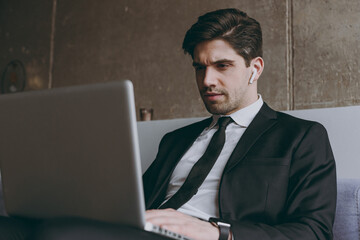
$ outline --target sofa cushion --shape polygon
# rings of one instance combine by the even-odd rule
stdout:
[[[360,240],[360,179],[338,179],[338,183],[337,205],[335,221],[334,226],[334,240]]]

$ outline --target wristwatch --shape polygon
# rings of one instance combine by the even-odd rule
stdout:
[[[219,235],[219,240],[228,240],[228,236],[229,238],[231,224],[222,219],[218,218],[210,218],[209,221],[210,223],[219,228],[220,236]]]

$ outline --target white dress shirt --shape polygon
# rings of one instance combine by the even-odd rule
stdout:
[[[186,203],[177,210],[181,212],[202,219],[207,220],[211,217],[219,217],[218,194],[221,177],[226,164],[229,158],[241,137],[264,103],[260,94],[258,100],[254,103],[230,115],[230,116],[234,121],[227,126],[226,131],[226,138],[224,146],[215,164],[195,195]],[[217,122],[221,115],[213,115],[213,120],[209,127],[205,128],[179,162],[172,174],[168,187],[165,202],[176,193],[185,181],[189,173],[193,166],[200,158],[204,153],[212,137],[218,128]]]

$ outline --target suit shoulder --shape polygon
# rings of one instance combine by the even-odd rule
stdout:
[[[320,123],[312,120],[303,119],[298,117],[293,116],[290,114],[282,112],[276,112],[279,123],[281,123],[281,124],[292,128],[313,129],[317,129],[321,130],[326,131],[325,127]]]

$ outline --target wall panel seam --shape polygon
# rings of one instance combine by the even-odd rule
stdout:
[[[52,88],[53,82],[53,71],[54,55],[54,51],[55,33],[55,28],[57,4],[57,0],[53,0],[52,16],[51,23],[50,43],[49,60],[49,75],[48,88]]]
[[[294,110],[295,106],[294,91],[294,49],[293,22],[293,1],[291,0],[286,0],[286,52],[286,61],[287,67],[286,65],[287,73],[287,110]]]

